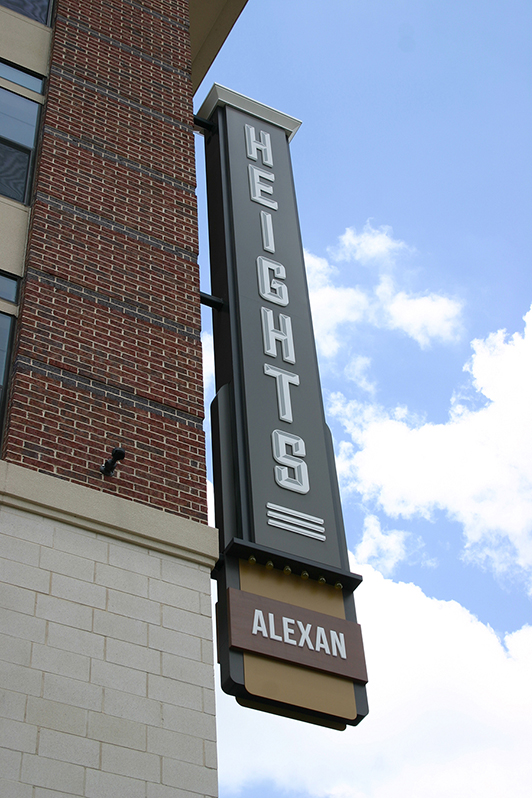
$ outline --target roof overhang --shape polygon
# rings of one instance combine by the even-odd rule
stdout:
[[[189,6],[192,65],[192,79],[194,92],[196,91],[246,4],[248,0],[190,0]]]

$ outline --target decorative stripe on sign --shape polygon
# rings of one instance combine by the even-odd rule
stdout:
[[[310,515],[271,503],[266,504],[267,509],[268,525],[287,530],[304,536],[313,538],[322,541],[326,540],[324,523],[324,519]]]

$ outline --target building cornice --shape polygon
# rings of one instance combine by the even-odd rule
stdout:
[[[0,461],[0,505],[50,519],[112,538],[117,539],[192,562],[212,569],[218,558],[218,537],[217,530],[209,526],[107,493],[95,490],[5,461]]]

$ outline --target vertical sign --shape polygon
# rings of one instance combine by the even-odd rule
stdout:
[[[224,588],[241,588],[242,574],[235,564],[239,561],[255,563],[341,590],[346,597],[347,617],[355,615],[351,595],[361,578],[349,573],[347,554],[330,431],[325,422],[288,143],[300,125],[298,121],[215,84],[199,113],[214,125],[206,141],[212,293],[224,300],[223,308],[213,314],[217,394],[212,410],[216,508],[216,522],[220,530],[221,559],[218,573]],[[221,611],[229,613],[229,593],[221,599]],[[223,645],[230,651],[239,647],[229,638]]]

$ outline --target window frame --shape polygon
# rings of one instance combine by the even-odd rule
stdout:
[[[21,200],[7,197],[24,205],[30,205],[39,132],[42,120],[42,107],[45,101],[44,94],[38,93],[19,84],[13,82],[3,77],[0,77],[0,88],[10,92],[32,102],[36,103],[38,107],[35,126],[33,145],[31,149],[24,145],[0,135],[0,140],[4,142],[10,147],[29,154],[28,168],[25,183],[23,199]],[[4,63],[9,65],[21,72],[25,72],[25,70],[2,59]],[[43,93],[44,91],[44,76],[42,76],[43,80]],[[2,196],[9,196],[2,193]]]

